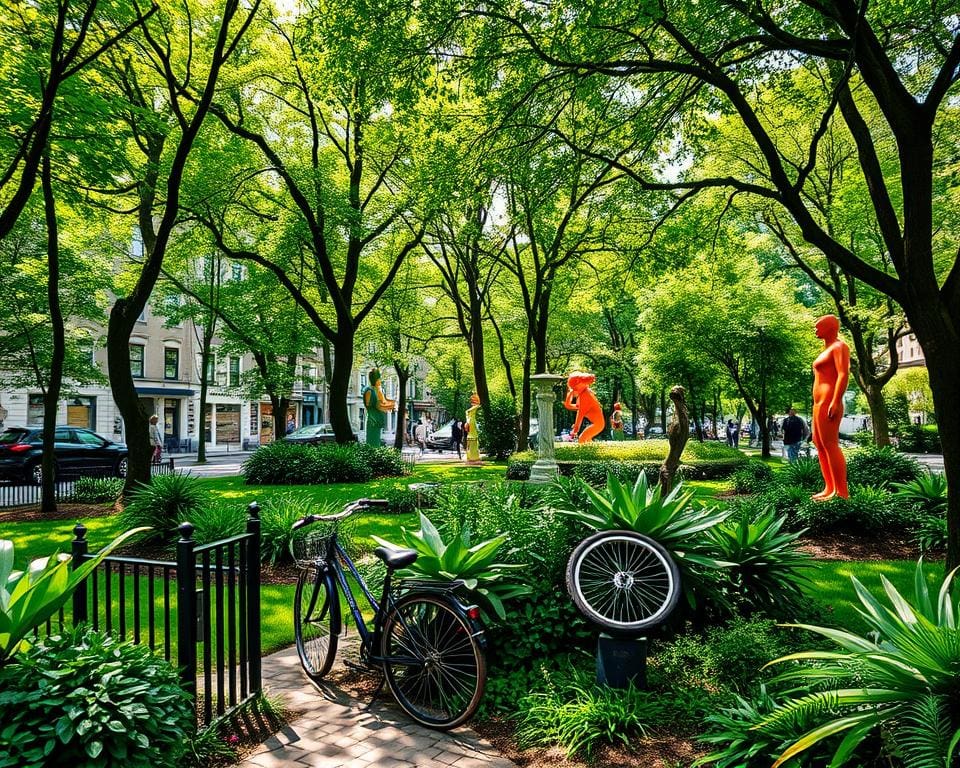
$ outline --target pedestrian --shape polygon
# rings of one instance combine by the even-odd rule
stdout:
[[[728,419],[726,431],[727,444],[731,447],[738,447],[739,435],[740,430],[738,424],[731,419]]]
[[[622,406],[619,402],[615,402],[613,407],[613,411],[610,418],[612,437],[613,441],[622,441],[625,439],[624,426],[624,422],[622,410]]]
[[[798,461],[802,442],[808,433],[807,427],[805,421],[797,415],[795,409],[791,407],[788,412],[788,416],[784,419],[782,428],[783,432],[783,444],[785,448],[788,462],[791,463]]]
[[[458,459],[461,458],[461,448],[463,440],[463,422],[458,419],[454,419],[451,428],[451,440],[456,449],[458,455]]]
[[[427,427],[422,418],[418,423],[415,429],[415,437],[420,449],[420,453],[422,456],[426,448]]]
[[[286,434],[288,435],[295,431],[296,427],[294,417],[289,415],[286,425]]]
[[[748,445],[753,446],[757,445],[758,431],[757,424],[755,419],[751,419],[749,430],[749,441]]]
[[[158,416],[155,414],[149,417],[149,432],[150,442],[153,449],[152,462],[156,463],[160,462],[163,448],[163,434],[158,422]]]
[[[426,417],[426,423],[425,421],[426,429],[426,437],[427,439],[433,434],[434,430],[434,425],[431,418],[429,414]]]

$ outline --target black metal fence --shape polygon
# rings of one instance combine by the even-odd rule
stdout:
[[[35,505],[41,502],[41,486],[28,482],[17,483],[0,484],[0,509]],[[67,503],[75,500],[78,489],[78,482],[86,478],[95,480],[110,479],[118,479],[116,474],[102,473],[85,473],[81,475],[54,479],[55,496],[57,503]],[[170,474],[175,472],[174,459],[171,457],[151,464],[151,476]]]
[[[251,504],[245,533],[198,547],[193,539],[193,526],[186,521],[179,526],[180,538],[176,546],[176,561],[169,562],[122,556],[108,556],[75,591],[72,604],[73,623],[87,622],[94,628],[148,646],[179,666],[183,685],[197,701],[198,722],[204,726],[248,700],[261,690],[260,569],[260,532],[259,505]],[[85,526],[79,524],[74,528],[73,555],[74,568],[94,556],[88,552]]]

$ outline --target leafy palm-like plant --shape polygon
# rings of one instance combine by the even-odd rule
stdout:
[[[48,620],[65,604],[77,587],[110,552],[130,537],[147,529],[139,528],[128,531],[117,538],[95,556],[74,569],[70,567],[71,556],[60,554],[33,560],[25,571],[14,571],[14,545],[10,540],[0,539],[0,665],[25,646],[27,637],[33,629]]]
[[[402,527],[402,544],[394,543],[377,536],[372,537],[377,543],[392,549],[410,548],[418,550],[418,558],[411,566],[398,572],[400,576],[417,576],[444,582],[463,581],[464,587],[485,608],[493,611],[501,620],[506,617],[503,600],[531,593],[530,586],[510,580],[511,572],[527,567],[522,564],[499,563],[496,558],[507,539],[506,534],[471,545],[471,533],[468,525],[446,542],[435,526],[424,514],[420,513],[420,530],[414,531]]]
[[[895,489],[896,495],[909,501],[919,503],[926,511],[938,513],[945,511],[947,504],[947,486],[944,474],[929,472],[923,474],[916,479],[901,483],[892,483],[891,487]]]
[[[843,735],[829,768],[837,768],[847,763],[864,740],[878,727],[890,738],[905,765],[915,768],[952,768],[960,754],[960,631],[957,618],[960,607],[949,594],[954,571],[944,579],[935,602],[931,599],[921,560],[915,572],[915,602],[909,603],[884,576],[880,576],[889,605],[881,603],[855,577],[852,584],[863,607],[859,612],[875,634],[875,640],[837,629],[805,625],[795,625],[829,638],[840,651],[811,651],[789,655],[771,663],[802,662],[779,676],[778,680],[798,683],[802,692],[769,715],[763,725],[774,725],[802,714],[815,715],[820,722],[785,749],[774,764],[775,768],[830,736]]]
[[[805,580],[801,570],[811,566],[811,558],[796,548],[796,541],[805,531],[781,532],[787,516],[777,516],[774,510],[768,508],[755,517],[745,514],[729,518],[704,531],[703,535],[714,547],[718,557],[735,564],[726,572],[729,587],[741,605],[752,611],[756,610],[777,611],[796,603],[804,595],[801,586]]]

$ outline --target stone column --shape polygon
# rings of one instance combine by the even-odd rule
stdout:
[[[558,477],[558,467],[555,459],[554,440],[553,405],[555,398],[553,386],[565,380],[562,376],[546,373],[540,373],[529,377],[535,390],[539,424],[537,445],[538,453],[538,459],[534,464],[530,473],[529,481],[535,483],[550,483]]]

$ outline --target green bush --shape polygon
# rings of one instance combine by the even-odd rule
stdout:
[[[921,474],[917,479],[903,483],[892,483],[891,485],[897,497],[918,505],[927,513],[940,513],[945,512],[947,505],[947,487],[944,474],[930,472]]]
[[[191,521],[202,509],[207,501],[200,481],[196,478],[181,472],[154,476],[148,484],[141,485],[131,492],[128,502],[120,517],[121,523],[126,528],[148,526],[154,529],[149,535],[152,540],[170,541],[175,538],[179,524],[185,521]]]
[[[581,477],[591,485],[598,486],[605,484],[607,475],[612,474],[623,482],[632,484],[641,472],[645,473],[651,481],[657,479],[662,461],[606,458],[575,460],[566,459],[557,461],[559,474],[566,477],[573,476]],[[682,479],[697,479],[708,480],[728,477],[746,461],[742,454],[736,459],[701,460],[694,459],[691,463],[683,464],[679,467],[678,474]],[[536,457],[531,458],[528,452],[512,456],[507,464],[507,480],[527,480]]]
[[[311,514],[328,515],[340,510],[334,503],[320,504],[309,495],[302,492],[287,491],[287,492],[273,494],[261,504],[260,516],[261,538],[260,560],[273,566],[293,561],[291,550],[294,541],[310,535],[310,527],[295,532],[291,528],[296,521]]]
[[[859,446],[870,446],[874,445],[874,436],[872,430],[859,430],[851,435],[847,435],[846,437]]]
[[[478,414],[478,427],[481,450],[492,458],[503,460],[517,449],[517,414],[516,405],[513,399],[506,395],[492,396],[487,409],[481,408]]]
[[[190,519],[194,527],[193,538],[197,545],[207,544],[241,534],[245,532],[247,515],[244,506],[221,502],[208,505],[195,512]]]
[[[897,450],[908,453],[941,453],[942,449],[938,429],[934,426],[911,424],[906,424],[894,429],[898,441]]]
[[[751,501],[747,500],[748,508],[753,509],[758,507],[772,509],[780,516],[787,516],[790,528],[801,527],[797,515],[800,507],[810,501],[811,491],[805,487],[790,485],[774,485]]]
[[[921,468],[918,462],[912,458],[899,453],[890,447],[865,446],[851,451],[847,459],[847,474],[849,485],[866,485],[885,487],[893,483],[904,483],[917,479],[921,474]]]
[[[599,746],[606,744],[629,744],[632,739],[645,736],[648,730],[670,719],[669,710],[670,704],[656,693],[635,688],[617,689],[597,685],[590,674],[573,667],[567,674],[544,672],[548,678],[545,692],[533,692],[519,700],[517,710],[518,717],[517,740],[520,747],[536,745],[558,745],[565,749],[568,758],[582,752],[589,760]]]
[[[852,488],[849,500],[836,496],[823,501],[805,499],[797,509],[793,521],[796,526],[809,529],[811,533],[818,534],[836,532],[844,532],[865,535],[883,536],[892,529],[912,527],[915,518],[913,507],[905,504],[883,489],[863,486]]]
[[[286,443],[280,441],[261,446],[244,463],[243,468],[246,484],[285,484],[290,485],[365,482],[375,477],[404,475],[405,470],[400,453],[392,448],[367,446],[359,443],[340,445],[332,443],[309,445]]]
[[[73,491],[70,497],[70,502],[77,503],[95,504],[116,501],[123,490],[124,478],[104,478],[81,476],[75,481]]]
[[[762,669],[771,659],[780,657],[796,649],[796,641],[789,631],[779,627],[772,620],[735,618],[725,625],[709,627],[704,634],[682,635],[660,645],[650,660],[651,671],[660,679],[667,681],[671,688],[686,688],[707,691],[733,691],[744,693],[761,681],[772,677]]]
[[[922,516],[915,526],[914,538],[922,553],[932,552],[945,552],[948,545],[948,526],[945,514],[932,514]]]
[[[242,469],[247,484],[307,484],[315,482],[320,473],[320,457],[314,446],[277,441],[260,445],[244,462]]]
[[[49,766],[68,766],[134,768],[161,768],[176,766],[194,722],[193,702],[181,687],[176,669],[142,645],[134,645],[82,629],[68,634],[46,638],[13,663],[0,668],[0,761],[2,768],[39,768]]]
[[[389,506],[384,510],[379,511],[395,514],[406,514],[416,512],[418,508],[418,503],[420,496],[417,491],[406,488],[389,488],[380,495],[387,501]]]
[[[382,446],[377,447],[360,443],[350,447],[359,453],[362,461],[366,462],[373,477],[399,477],[407,473],[407,469],[402,460],[401,452],[391,447]]]
[[[738,608],[741,613],[749,615],[759,612],[775,616],[786,616],[805,596],[800,586],[808,582],[802,570],[811,567],[810,557],[798,550],[797,543],[800,532],[789,533],[781,531],[787,518],[765,508],[758,515],[742,511],[704,531],[704,536],[714,547],[721,560],[735,564],[720,571],[730,603]]]
[[[736,469],[732,475],[733,488],[738,494],[753,493],[761,493],[770,487],[774,481],[774,472],[768,464],[760,460],[752,459]]]
[[[810,458],[800,458],[796,462],[784,464],[777,476],[777,480],[783,485],[799,487],[811,491],[816,491],[823,487],[824,481],[818,460]]]

